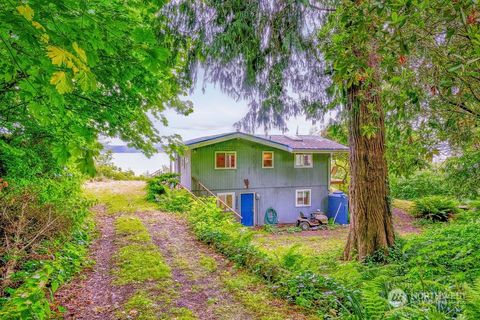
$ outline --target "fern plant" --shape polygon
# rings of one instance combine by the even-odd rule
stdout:
[[[384,285],[389,281],[382,276],[369,283],[362,291],[362,303],[364,311],[364,315],[363,319],[367,319],[376,320],[385,318],[385,313],[389,308],[388,302],[386,298],[387,295],[385,290],[388,288]]]
[[[463,315],[464,315],[466,319],[480,319],[480,278],[477,279],[472,286],[466,284],[464,289],[465,295],[465,304],[464,311]]]

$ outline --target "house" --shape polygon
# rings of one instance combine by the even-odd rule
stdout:
[[[217,195],[220,206],[231,208],[239,214],[244,225],[263,225],[267,209],[272,208],[276,211],[279,223],[295,223],[300,212],[308,214],[318,209],[326,212],[330,180],[330,166],[332,153],[348,152],[348,148],[340,144],[316,135],[302,135],[298,136],[282,135],[254,135],[238,132],[233,132],[189,140],[184,143],[188,148],[186,153],[175,160],[175,171],[180,174],[180,183],[197,195]]]

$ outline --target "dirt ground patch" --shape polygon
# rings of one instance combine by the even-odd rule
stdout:
[[[104,205],[99,205],[93,208],[99,235],[91,247],[90,258],[96,262],[91,269],[87,269],[72,281],[58,290],[55,295],[56,300],[67,309],[63,316],[67,319],[116,319],[115,313],[134,289],[127,286],[112,286],[112,276],[111,272],[112,264],[112,257],[116,250],[114,226],[114,217],[106,214]]]

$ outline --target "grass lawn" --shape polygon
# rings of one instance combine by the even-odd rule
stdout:
[[[154,204],[146,201],[144,187],[145,189],[145,181],[103,181],[101,182],[90,182],[85,184],[84,189],[86,196],[107,206],[107,212],[111,214],[120,212],[125,213],[133,213],[137,211],[152,211],[158,209]]]
[[[414,202],[409,200],[394,199],[392,203],[393,207],[396,208],[400,209],[410,214],[413,214],[414,208]]]

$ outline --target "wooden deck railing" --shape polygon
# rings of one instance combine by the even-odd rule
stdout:
[[[201,200],[202,199],[197,196],[187,188],[181,184],[180,183],[178,184],[177,185],[178,188],[186,190],[194,199],[194,200],[199,202],[205,205],[205,202]]]
[[[162,169],[158,169],[160,170],[156,170],[155,172],[149,174],[149,177],[154,177],[161,174],[162,173]]]
[[[192,177],[193,186],[192,190],[197,191],[197,192],[206,194],[207,196],[211,196],[217,198],[215,199],[225,207],[226,211],[232,212],[234,214],[240,219],[241,219],[241,215],[232,208],[209,189],[196,178]],[[195,193],[193,192],[188,191],[193,194]]]

